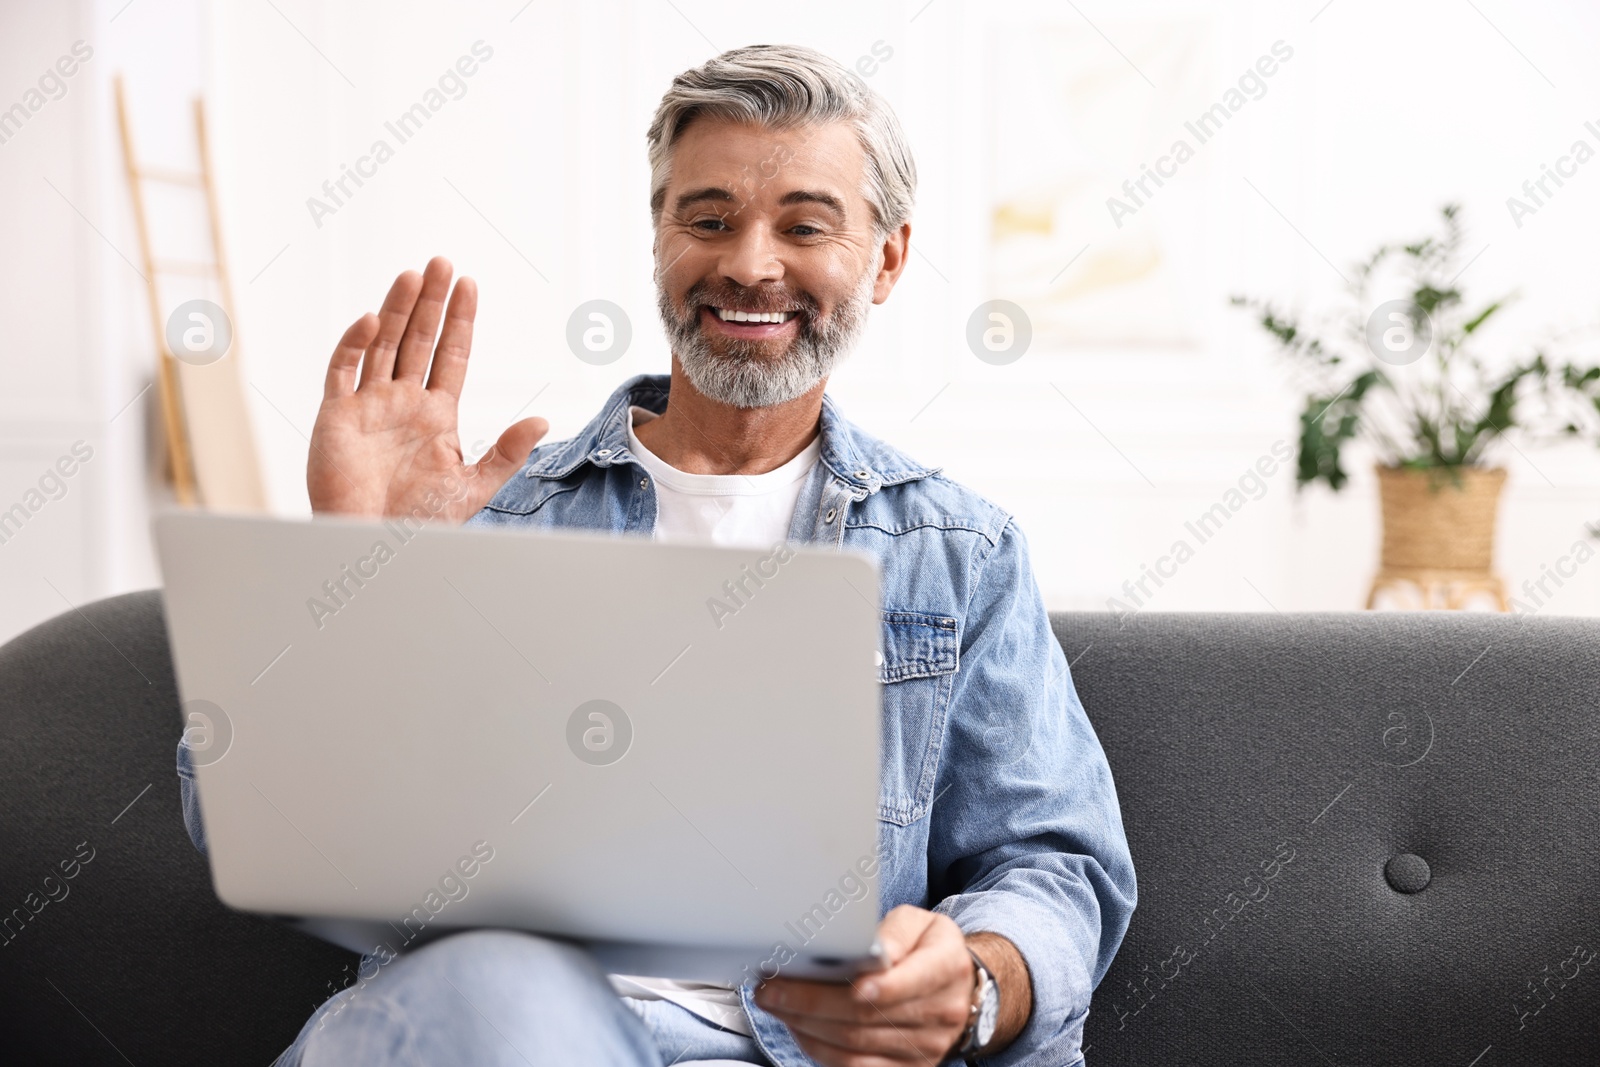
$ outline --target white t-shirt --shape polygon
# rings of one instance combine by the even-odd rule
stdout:
[[[628,433],[629,448],[654,480],[658,507],[653,539],[666,542],[693,542],[732,546],[768,548],[787,537],[795,507],[805,479],[820,456],[820,437],[814,437],[810,444],[791,460],[772,471],[757,475],[704,475],[681,472],[653,454],[639,440],[633,428],[658,416],[640,407],[631,406]]]
[[[820,456],[820,436],[791,460],[772,471],[756,475],[697,475],[677,470],[649,451],[638,439],[633,428],[658,416],[640,407],[630,407],[629,448],[654,480],[658,507],[653,537],[659,541],[711,543],[719,545],[766,548],[786,540],[796,504],[805,480]],[[622,997],[668,1000],[726,1029],[753,1036],[735,988],[725,984],[628,975],[609,975],[612,987]]]

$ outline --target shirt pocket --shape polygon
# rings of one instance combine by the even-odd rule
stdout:
[[[520,472],[510,479],[484,507],[483,511],[511,516],[528,516],[540,511],[549,500],[564,494],[571,493],[580,488],[580,483],[576,478],[558,482],[538,478],[533,485],[524,484],[525,480],[524,474]]]
[[[945,732],[944,726],[959,660],[959,631],[955,617],[911,611],[885,610],[882,614],[883,642],[879,678],[884,687],[881,726],[880,819],[903,827],[926,815],[933,800],[932,792]]]

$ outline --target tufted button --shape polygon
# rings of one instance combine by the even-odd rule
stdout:
[[[1431,883],[1431,871],[1427,862],[1417,855],[1403,852],[1387,862],[1384,869],[1385,878],[1393,889],[1401,893],[1412,894],[1420,892]]]

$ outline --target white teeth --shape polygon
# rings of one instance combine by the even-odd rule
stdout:
[[[715,312],[720,319],[726,321],[768,323],[781,323],[787,321],[795,315],[795,311],[781,312],[770,312],[764,313],[714,308]]]

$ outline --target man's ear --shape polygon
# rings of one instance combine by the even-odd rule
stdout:
[[[883,304],[887,299],[907,265],[912,224],[905,222],[895,231],[887,235],[879,251],[881,257],[874,288],[873,304]]]

